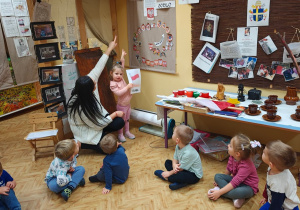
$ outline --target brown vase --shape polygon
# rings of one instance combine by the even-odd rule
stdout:
[[[287,92],[285,96],[284,97],[285,102],[286,100],[286,104],[291,105],[295,105],[298,100],[299,102],[299,97],[297,95],[297,91],[296,87],[293,87],[287,86]]]

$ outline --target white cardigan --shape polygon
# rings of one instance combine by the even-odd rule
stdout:
[[[75,122],[73,118],[73,113],[71,118],[70,113],[68,110],[68,118],[70,125],[72,131],[75,139],[81,141],[79,142],[93,145],[97,145],[99,142],[102,135],[102,131],[108,124],[112,122],[112,118],[108,115],[105,122],[103,119],[98,119],[98,122],[102,124],[104,126],[98,126],[88,119],[83,112],[81,113],[82,121],[81,119],[78,114],[79,113],[75,113],[76,123],[75,125]],[[105,54],[103,54],[96,65],[87,76],[89,76],[96,84],[96,89],[94,90],[94,94],[97,100],[101,103],[98,91],[98,80],[103,70],[108,59],[108,56]],[[105,117],[108,113],[102,105],[102,110],[101,114]],[[71,105],[74,100],[75,100],[76,96],[75,94],[70,102]]]

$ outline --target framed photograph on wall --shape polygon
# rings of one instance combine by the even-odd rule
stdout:
[[[38,69],[39,73],[39,78],[41,86],[42,85],[49,84],[53,84],[62,83],[62,67],[60,66],[54,66],[50,67],[41,67]]]
[[[58,102],[49,106],[45,107],[45,112],[56,112],[58,116],[58,118],[60,118],[66,115],[67,114],[66,107],[66,103],[65,101],[62,101]]]
[[[58,84],[60,85],[49,86],[51,87],[42,88],[42,97],[45,104],[48,104],[56,102],[65,100],[65,97],[63,88],[62,84]]]
[[[34,41],[41,40],[52,39],[56,39],[57,37],[55,28],[54,23],[54,21],[49,21],[45,22],[32,22],[30,23],[30,27],[32,32],[32,36]]]
[[[49,44],[45,44],[35,45],[35,52],[39,63],[47,62],[56,60],[60,60],[60,57],[58,43],[47,43]]]

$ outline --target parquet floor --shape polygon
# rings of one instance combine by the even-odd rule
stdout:
[[[172,159],[174,151],[174,143],[169,139],[169,148],[165,150],[163,139],[155,136],[143,133],[138,131],[138,127],[143,124],[136,122],[132,122],[131,126],[131,130],[136,136],[136,140],[128,140],[123,145],[126,149],[130,167],[130,172],[129,177],[126,183],[122,185],[113,185],[113,189],[109,194],[105,195],[101,193],[105,183],[97,184],[88,182],[88,177],[95,174],[99,168],[104,156],[89,150],[84,150],[80,151],[78,159],[78,165],[84,166],[86,170],[85,176],[86,184],[84,187],[79,187],[71,196],[67,203],[60,196],[53,193],[49,190],[44,182],[44,178],[49,165],[53,158],[52,156],[40,158],[35,162],[32,161],[31,148],[24,138],[31,129],[27,122],[28,114],[32,112],[44,112],[40,107],[33,110],[21,112],[5,118],[0,118],[0,160],[3,166],[13,177],[17,181],[16,194],[22,206],[22,209],[78,209],[174,209],[235,209],[231,200],[221,198],[215,202],[208,199],[207,194],[208,189],[212,188],[213,178],[216,173],[222,173],[226,168],[226,161],[220,162],[201,154],[202,163],[204,172],[204,178],[197,184],[175,191],[171,191],[168,187],[168,182],[165,182],[156,177],[153,173],[156,169],[164,169],[164,162],[167,158]],[[259,209],[259,201],[261,200],[265,182],[267,165],[263,164],[258,169],[260,181],[259,187],[260,192],[248,201],[241,209]],[[296,177],[297,171],[296,167],[291,170]]]

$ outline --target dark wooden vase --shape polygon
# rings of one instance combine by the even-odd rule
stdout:
[[[297,91],[296,87],[293,87],[287,86],[287,92],[285,96],[284,97],[285,102],[286,100],[286,104],[291,105],[295,105],[298,100],[299,102],[299,97],[297,95]]]

